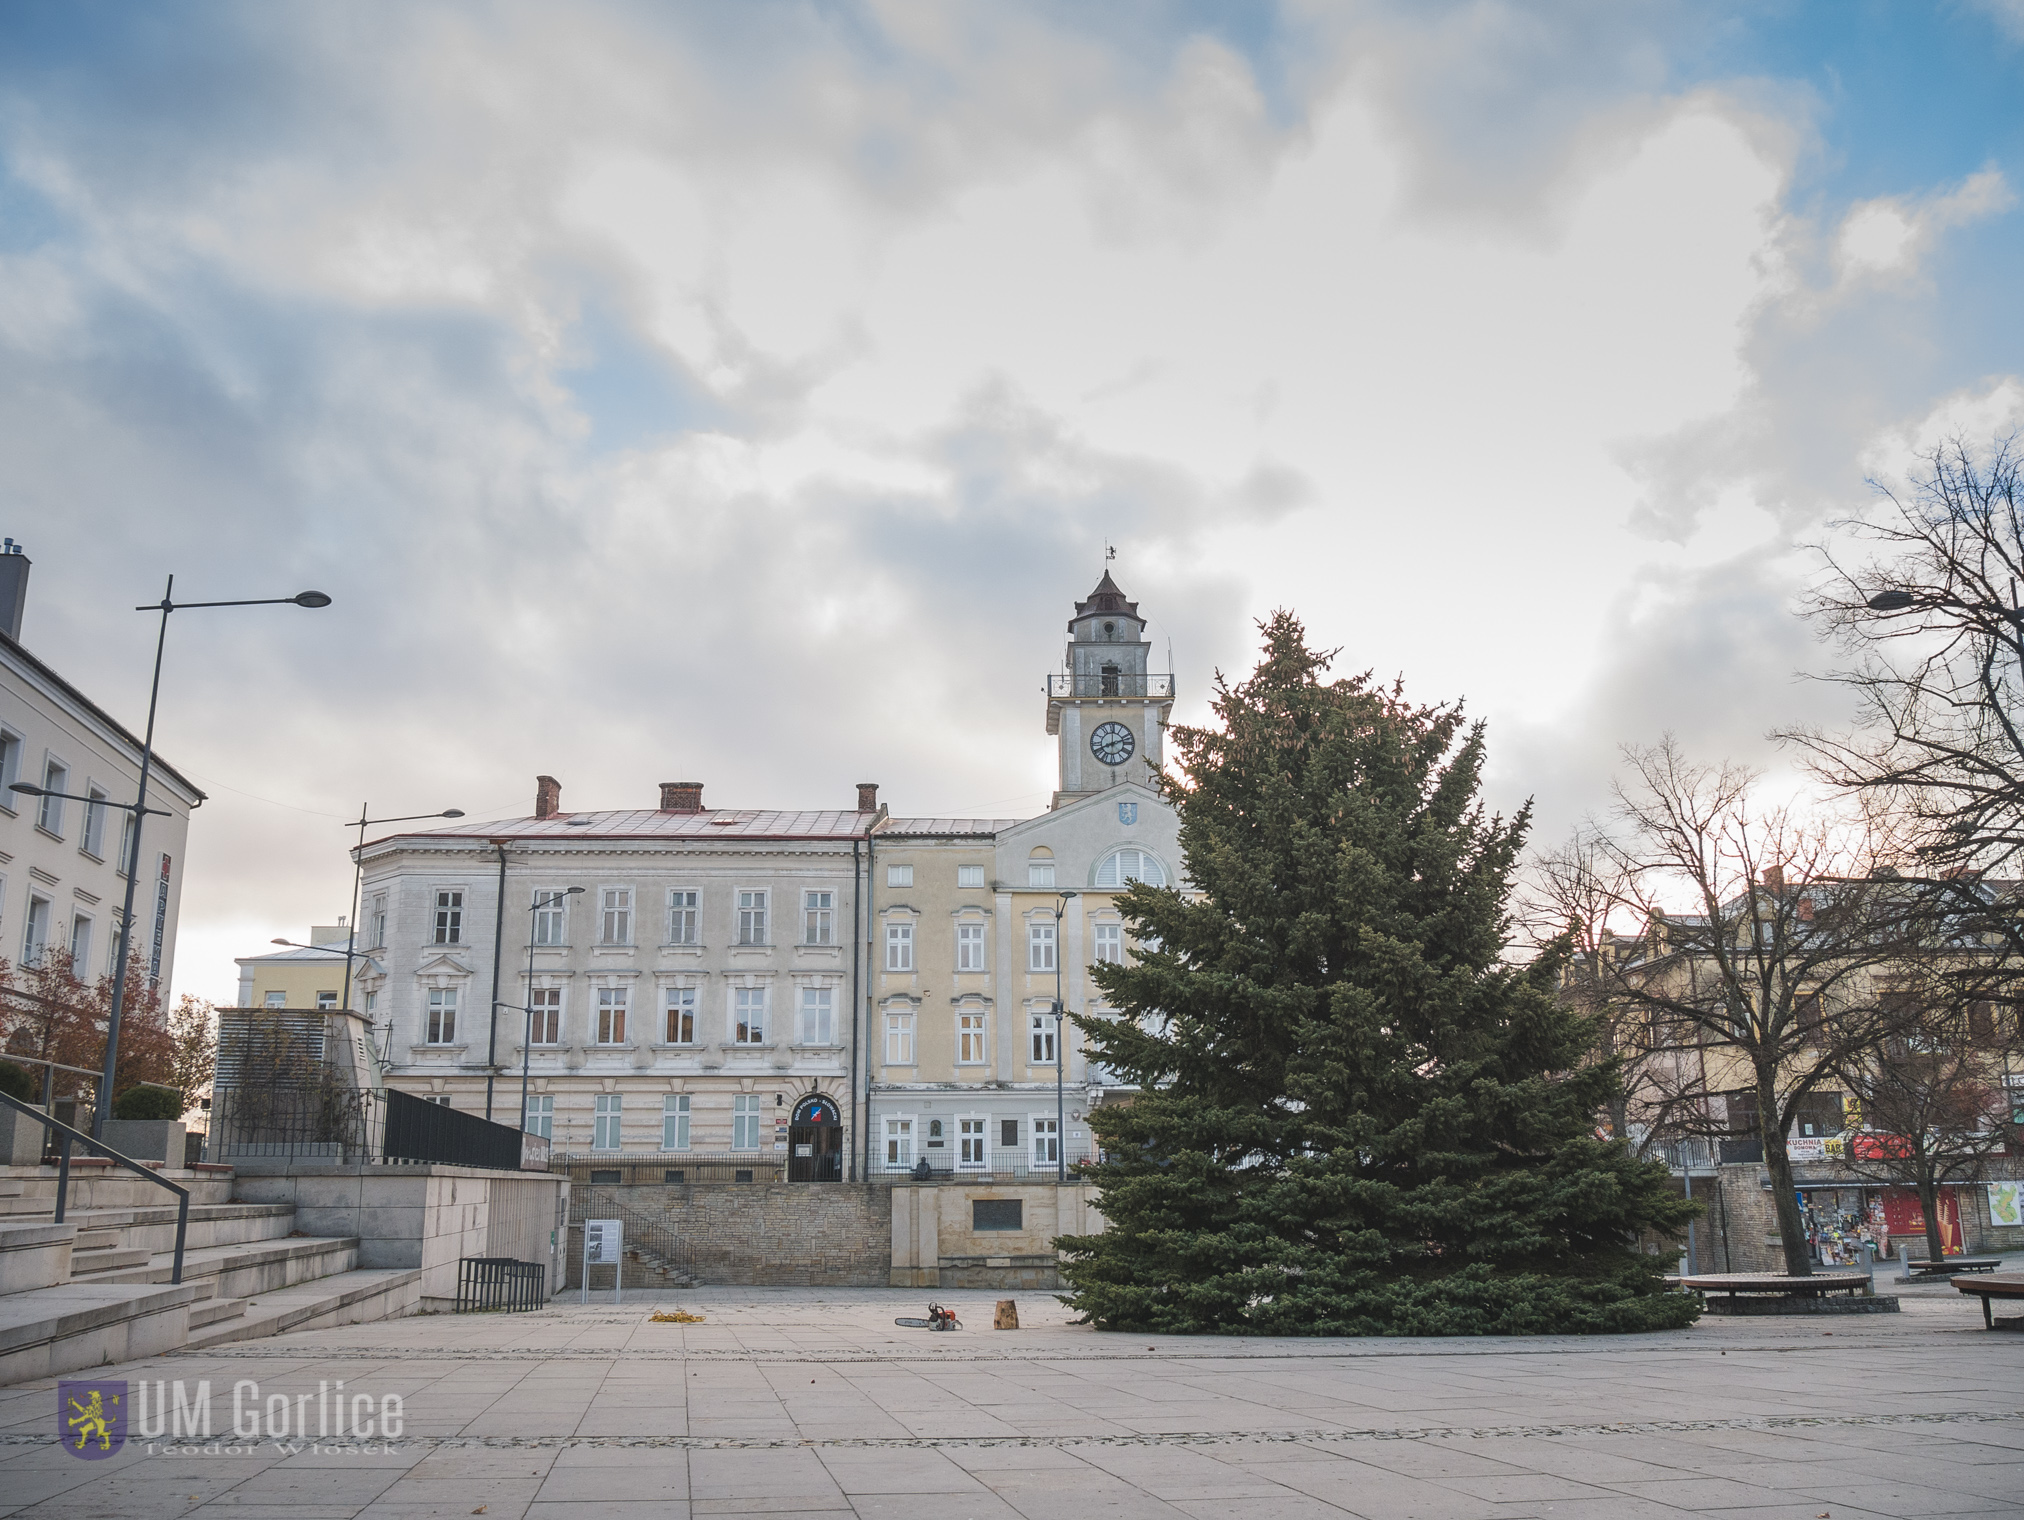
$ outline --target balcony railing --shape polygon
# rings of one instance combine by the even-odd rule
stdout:
[[[1173,695],[1173,677],[1169,674],[1144,674],[1121,672],[1091,672],[1087,673],[1054,673],[1047,676],[1046,693],[1050,700],[1080,698],[1135,698],[1170,699]]]

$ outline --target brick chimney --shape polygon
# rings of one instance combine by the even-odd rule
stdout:
[[[1782,866],[1771,866],[1763,869],[1761,876],[1763,885],[1774,893],[1783,892],[1785,884]]]
[[[534,816],[538,819],[545,819],[555,815],[559,811],[560,783],[552,776],[540,775],[536,778],[537,784]]]
[[[860,814],[876,813],[878,806],[877,796],[878,784],[861,782],[857,784],[858,799],[857,810]]]
[[[702,793],[704,784],[699,782],[662,782],[660,786],[659,810],[664,812],[694,814],[703,811]]]

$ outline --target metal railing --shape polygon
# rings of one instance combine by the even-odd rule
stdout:
[[[1116,697],[1165,699],[1173,696],[1173,677],[1169,674],[1145,674],[1117,671],[1098,672],[1051,673],[1046,679],[1046,695],[1051,699]]]
[[[383,1158],[387,1161],[431,1162],[503,1170],[520,1170],[523,1154],[520,1131],[395,1089],[386,1089]]]
[[[543,1138],[394,1089],[360,1089],[332,1080],[297,1083],[263,1083],[215,1088],[209,1142],[213,1160],[278,1158],[320,1161],[342,1166],[429,1163],[511,1171],[547,1169],[548,1147]]]
[[[5,1093],[0,1093],[0,1102],[31,1118],[57,1134],[59,1147],[59,1175],[52,1223],[64,1223],[67,1201],[72,1145],[77,1144],[175,1194],[178,1201],[178,1215],[173,1255],[172,1284],[182,1283],[190,1196],[189,1190],[161,1176],[152,1169],[82,1132]]]
[[[523,1312],[541,1308],[545,1302],[546,1265],[509,1258],[461,1258],[455,1312]]]
[[[709,1183],[771,1183],[785,1180],[787,1161],[783,1154],[775,1152],[706,1153],[678,1151],[615,1153],[592,1152],[554,1153],[549,1158],[549,1171],[567,1173],[574,1186],[690,1185]]]
[[[569,1225],[579,1228],[592,1218],[617,1218],[623,1223],[623,1253],[666,1275],[687,1279],[687,1285],[695,1285],[695,1254],[692,1242],[678,1235],[663,1214],[659,1218],[651,1211],[620,1202],[612,1192],[572,1186],[569,1196]],[[571,1260],[580,1261],[580,1255],[573,1255]]]

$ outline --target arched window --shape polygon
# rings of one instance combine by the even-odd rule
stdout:
[[[1093,884],[1098,887],[1121,887],[1135,881],[1142,881],[1155,886],[1167,885],[1166,873],[1160,862],[1149,853],[1135,848],[1122,848],[1109,854],[1098,867]]]

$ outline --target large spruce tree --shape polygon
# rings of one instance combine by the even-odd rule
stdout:
[[[1670,1194],[1663,1170],[1594,1135],[1615,1072],[1590,1058],[1591,1028],[1553,995],[1561,949],[1517,968],[1502,960],[1510,879],[1529,819],[1487,817],[1477,798],[1484,738],[1456,709],[1415,707],[1364,678],[1324,681],[1329,657],[1309,650],[1299,621],[1283,611],[1264,624],[1265,656],[1249,681],[1217,684],[1218,728],[1172,730],[1181,776],[1171,782],[1190,891],[1135,885],[1120,903],[1141,948],[1134,962],[1093,970],[1113,1012],[1076,1018],[1100,1060],[1137,1080],[1139,1096],[1091,1113],[1104,1158],[1090,1168],[1108,1230],[1060,1240],[1068,1302],[1101,1328],[1329,1335],[1614,1332],[1680,1327],[1695,1317],[1695,1299],[1662,1291],[1662,1263],[1636,1247],[1639,1236],[1680,1231],[1692,1207]]]

